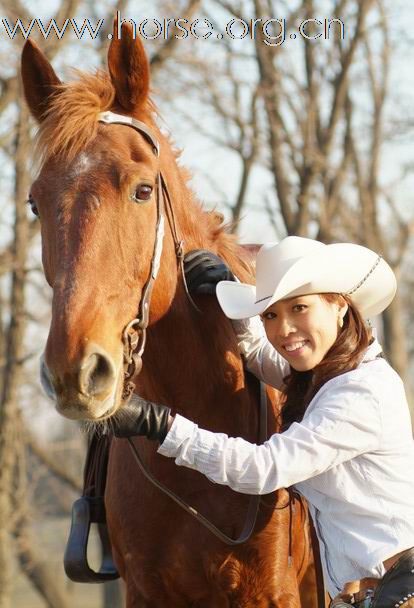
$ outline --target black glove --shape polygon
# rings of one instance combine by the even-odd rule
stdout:
[[[217,283],[223,280],[235,281],[236,280],[233,274],[226,264],[215,254],[206,250],[194,250],[187,253],[184,257],[184,269],[187,286],[190,293],[195,294],[210,294],[215,295]]]
[[[170,408],[162,405],[155,404],[136,395],[133,395],[128,403],[117,411],[111,420],[113,432],[116,437],[123,438],[139,435],[145,436],[149,439],[153,440],[157,440],[162,444],[168,432],[168,425],[170,412]]]

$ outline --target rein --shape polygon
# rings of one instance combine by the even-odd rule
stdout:
[[[141,471],[147,479],[161,491],[168,496],[177,504],[224,543],[230,545],[239,545],[247,541],[251,536],[254,530],[261,499],[260,495],[250,497],[246,518],[240,535],[236,538],[232,538],[224,533],[193,507],[191,506],[155,478],[146,468],[132,439],[127,439],[132,450],[135,459]],[[266,439],[267,433],[267,401],[266,388],[264,383],[260,382],[260,405],[259,428],[259,441],[262,442]]]
[[[186,283],[183,263],[184,251],[183,247],[184,241],[178,238],[174,212],[166,183],[160,170],[157,176],[156,196],[157,218],[154,246],[149,276],[144,286],[136,317],[129,322],[123,331],[122,337],[124,354],[124,384],[122,398],[127,401],[134,392],[135,386],[132,378],[142,370],[142,357],[146,342],[146,331],[149,324],[149,314],[152,290],[159,271],[163,247],[164,229],[165,221],[164,216],[166,212],[175,247],[175,252],[181,271],[187,296],[194,307],[201,313],[190,296]],[[228,536],[221,531],[196,510],[154,478],[144,465],[136,447],[132,440],[127,438],[134,458],[145,477],[153,484],[226,544],[237,545],[246,542],[253,532],[255,525],[260,502],[260,496],[251,496],[246,519],[240,536],[235,539]],[[160,144],[145,123],[133,118],[107,111],[98,114],[98,121],[107,124],[122,124],[133,128],[141,134],[149,142],[156,157],[160,155]],[[259,442],[265,441],[267,437],[267,399],[265,385],[260,381]],[[164,197],[167,202],[166,207]]]

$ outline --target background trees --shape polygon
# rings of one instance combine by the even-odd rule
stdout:
[[[311,236],[327,242],[350,239],[380,251],[393,267],[400,281],[399,295],[382,319],[383,342],[388,356],[412,391],[413,351],[413,311],[409,305],[413,284],[413,202],[411,194],[413,149],[409,144],[412,127],[410,83],[398,76],[407,74],[411,50],[404,24],[409,22],[409,10],[401,3],[384,0],[299,0],[286,2],[266,0],[191,0],[146,2],[139,6],[125,2],[97,4],[79,0],[59,0],[54,15],[47,6],[41,16],[34,2],[2,1],[2,12],[11,23],[20,17],[25,24],[33,17],[55,18],[60,25],[67,18],[105,18],[105,25],[97,41],[85,36],[80,42],[72,33],[39,41],[64,77],[68,66],[95,67],[102,62],[113,15],[118,8],[124,18],[208,18],[218,33],[233,19],[232,38],[148,40],[146,46],[151,59],[154,93],[163,117],[179,146],[184,148],[183,161],[194,171],[194,186],[208,207],[218,207],[245,241],[278,239],[288,234]],[[10,40],[0,27],[0,121],[2,201],[0,223],[0,608],[16,605],[62,607],[81,604],[114,607],[121,602],[118,589],[94,590],[65,584],[60,563],[71,501],[79,493],[84,440],[73,426],[54,416],[40,391],[37,376],[38,359],[47,333],[49,292],[41,275],[39,255],[39,224],[26,211],[25,199],[33,172],[30,141],[34,126],[23,103],[17,73],[22,36]],[[278,45],[265,44],[266,37],[257,27],[255,39],[241,38],[243,23],[259,17],[285,19],[286,40]],[[311,39],[324,29],[316,23],[306,26],[307,38],[298,35],[298,26],[306,19],[340,18],[345,27],[343,39],[339,23],[331,25],[329,39]],[[34,591],[24,595],[15,573],[21,570]],[[282,23],[274,22],[268,33],[276,38],[282,34]],[[51,529],[60,542],[50,544]]]

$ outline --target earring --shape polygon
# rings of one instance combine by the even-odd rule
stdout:
[[[340,328],[342,328],[344,323],[343,317],[339,317],[338,321],[339,327]]]

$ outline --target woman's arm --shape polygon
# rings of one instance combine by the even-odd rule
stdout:
[[[278,389],[282,387],[284,377],[289,374],[289,364],[277,352],[267,340],[262,323],[258,317],[239,321],[232,320],[233,325],[237,338],[240,353],[245,357],[247,367],[252,373],[265,382]],[[204,250],[194,250],[187,253],[184,258],[184,265],[185,277],[188,289],[192,295],[203,294],[215,294],[217,283],[224,280],[236,281],[238,280],[227,266],[224,261],[211,252]]]
[[[262,322],[259,317],[252,317],[252,318],[239,321],[235,320],[231,321],[236,334],[239,350],[246,362],[247,369],[260,379],[277,389],[281,389],[283,385],[283,380],[290,372],[290,367],[288,363],[276,350],[267,339]]]
[[[199,471],[215,482],[226,485],[239,492],[250,494],[266,494],[282,487],[288,487],[322,473],[362,453],[376,449],[380,445],[382,430],[378,401],[368,385],[360,381],[342,378],[339,382],[335,378],[333,388],[324,387],[315,398],[311,411],[301,423],[293,423],[286,432],[274,435],[262,445],[252,444],[241,438],[231,438],[224,434],[199,429],[197,425],[176,414],[170,431],[157,451],[161,454],[175,458],[176,463]]]

